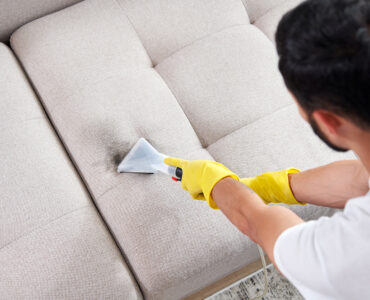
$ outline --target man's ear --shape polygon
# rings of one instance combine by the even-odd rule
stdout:
[[[334,113],[324,110],[317,110],[312,113],[312,116],[323,131],[324,127],[325,128],[327,132],[334,135],[338,133],[338,129],[342,124],[342,118],[337,115]]]

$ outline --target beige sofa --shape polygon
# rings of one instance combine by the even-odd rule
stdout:
[[[353,158],[352,154],[337,154],[325,147],[300,118],[278,72],[273,37],[276,26],[283,13],[297,4],[299,0],[87,0],[35,20],[31,20],[79,1],[0,1],[0,67],[0,107],[1,111],[0,152],[0,299],[182,299],[258,260],[258,253],[255,245],[228,222],[220,211],[213,211],[204,202],[192,200],[178,185],[163,175],[117,174],[116,165],[140,137],[144,137],[163,153],[190,159],[214,159],[223,163],[243,177],[292,166],[304,169],[344,158]],[[312,206],[292,206],[293,210],[307,220],[331,213],[329,209]],[[6,44],[11,33],[10,48]]]

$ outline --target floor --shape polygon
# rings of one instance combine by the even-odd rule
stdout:
[[[262,294],[264,285],[263,269],[256,272],[207,298],[204,300],[244,300],[251,299]],[[261,299],[266,300],[304,300],[304,299],[296,288],[273,267],[273,265],[269,265],[267,268],[268,286],[268,293]]]

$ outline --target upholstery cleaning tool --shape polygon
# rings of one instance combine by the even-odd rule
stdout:
[[[169,156],[163,154],[159,152],[144,138],[140,138],[118,166],[117,171],[121,173],[127,172],[132,173],[144,173],[151,174],[161,172],[168,175],[172,176],[172,179],[176,181],[181,181],[182,177],[182,169],[174,166],[170,166],[164,163],[164,159]]]
[[[164,163],[164,159],[169,156],[163,154],[158,151],[144,138],[140,138],[118,166],[117,171],[120,173],[142,173],[151,174],[161,172],[168,175],[172,176],[172,179],[176,181],[181,181],[182,177],[182,169],[178,167],[171,166]],[[259,245],[257,244],[263,267],[265,284],[264,288],[264,292],[259,296],[252,299],[253,300],[260,299],[266,295],[267,291],[267,277],[266,264],[264,255],[263,251]]]

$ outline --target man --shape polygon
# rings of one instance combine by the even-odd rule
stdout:
[[[370,152],[370,0],[307,0],[285,15],[278,26],[276,41],[279,58],[279,68],[303,118],[310,123],[315,133],[330,147],[339,151],[354,150],[360,161],[342,161],[302,172],[292,169],[271,173],[266,173],[254,178],[239,179],[237,175],[219,163],[208,161],[188,161],[169,157],[165,163],[183,168],[182,186],[193,198],[206,200],[212,208],[219,208],[240,231],[262,246],[273,263],[300,291],[306,299],[370,299],[370,194],[369,190]],[[305,222],[290,210],[281,206],[267,206],[271,202],[282,202],[290,204],[302,204],[307,203],[345,209],[331,217],[323,217],[314,221]]]

